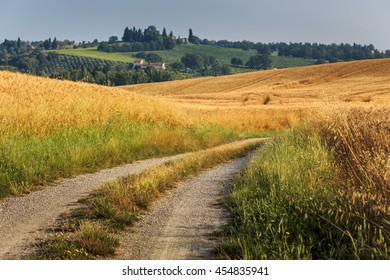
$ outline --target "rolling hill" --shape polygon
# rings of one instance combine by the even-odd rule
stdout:
[[[155,84],[148,84],[122,87],[131,92],[147,95],[156,96],[179,105],[193,115],[229,125],[235,128],[249,128],[253,129],[272,128],[278,128],[278,124],[294,124],[301,116],[321,110],[333,108],[357,106],[389,106],[390,100],[390,59],[381,59],[377,60],[367,60],[287,69],[273,70],[219,77],[211,77]]]
[[[256,51],[252,50],[246,51],[239,49],[205,45],[198,45],[189,44],[185,45],[177,45],[173,50],[155,51],[148,51],[145,53],[155,53],[162,57],[165,63],[172,63],[179,60],[187,53],[203,53],[215,57],[223,64],[230,64],[233,57],[240,58],[245,62],[249,60],[250,57],[256,55]],[[85,57],[130,63],[136,59],[134,52],[116,53],[111,53],[99,52],[95,46],[91,48],[63,49],[48,52],[55,52],[64,55],[78,56]],[[283,57],[273,56],[272,59],[274,68],[285,68],[312,65],[315,63],[316,59],[308,59],[292,57]]]

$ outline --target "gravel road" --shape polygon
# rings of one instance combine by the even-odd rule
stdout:
[[[103,170],[96,173],[83,175],[68,179],[39,191],[33,192],[27,195],[19,197],[10,197],[0,201],[0,259],[19,259],[24,256],[32,245],[45,236],[45,231],[53,226],[60,215],[69,211],[79,206],[78,201],[100,187],[101,183],[111,181],[126,176],[139,173],[149,168],[154,167],[175,159],[186,156],[186,154],[179,155],[157,159],[149,159],[110,169]],[[223,146],[230,146],[259,141],[261,139],[249,139],[225,145]]]
[[[229,223],[229,215],[227,210],[219,203],[232,183],[235,176],[246,166],[251,154],[245,157],[217,167],[187,181],[180,183],[178,187],[170,192],[167,197],[156,202],[151,211],[145,214],[137,224],[128,231],[119,234],[120,245],[116,257],[117,259],[144,260],[182,260],[213,259],[213,250],[216,240],[211,238],[213,233]]]

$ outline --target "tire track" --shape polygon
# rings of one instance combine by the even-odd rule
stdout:
[[[156,202],[151,211],[145,214],[137,224],[130,228],[130,230],[119,235],[120,245],[115,259],[148,260],[181,260],[214,259],[213,250],[217,240],[211,238],[213,233],[229,223],[229,213],[220,203],[222,199],[232,184],[235,176],[244,169],[253,153],[248,156],[214,168],[194,178],[181,183],[165,198]]]

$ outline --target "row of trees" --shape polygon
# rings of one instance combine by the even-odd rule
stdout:
[[[378,51],[372,44],[368,45],[352,44],[328,44],[306,43],[267,43],[269,44],[251,42],[246,40],[233,42],[225,40],[216,41],[204,39],[198,41],[199,44],[210,45],[214,45],[222,47],[237,48],[241,49],[245,51],[252,49],[256,50],[260,54],[270,54],[273,52],[277,52],[279,56],[287,56],[323,60],[327,60],[331,62],[342,61],[366,59],[390,57],[390,50],[383,52]]]
[[[135,71],[131,70],[116,70],[114,69],[106,71],[103,69],[96,69],[91,72],[84,68],[81,69],[67,70],[61,71],[57,71],[53,72],[48,76],[52,78],[63,79],[67,80],[80,81],[104,85],[113,86],[117,86],[133,84],[149,83],[156,82],[171,81],[175,79],[175,72],[157,70],[152,68],[148,68],[144,70],[139,70]]]
[[[177,39],[174,36],[172,30],[168,35],[165,27],[161,33],[155,26],[151,25],[143,31],[134,27],[131,30],[127,27],[125,28],[121,44],[117,36],[111,36],[108,42],[101,42],[98,47],[98,51],[109,52],[135,52],[146,51],[165,50],[169,50],[173,49],[176,45],[182,43],[182,39]]]

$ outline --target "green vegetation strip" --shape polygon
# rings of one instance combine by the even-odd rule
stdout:
[[[256,141],[248,144],[221,148],[221,147],[194,153],[182,159],[171,162],[159,167],[151,169],[142,173],[110,183],[104,184],[99,191],[95,192],[83,201],[84,206],[73,213],[64,217],[58,229],[59,232],[51,236],[49,240],[40,245],[38,253],[30,258],[39,259],[96,259],[108,257],[113,254],[118,244],[118,240],[114,237],[116,232],[130,225],[136,221],[140,212],[148,208],[149,204],[167,190],[176,186],[179,182],[197,174],[207,169],[244,155],[261,145],[262,141]]]
[[[352,181],[339,180],[343,173],[338,171],[340,167],[334,156],[338,151],[325,140],[331,138],[340,141],[340,137],[320,129],[315,129],[311,126],[294,129],[287,132],[266,145],[254,158],[248,168],[237,181],[231,192],[228,203],[234,215],[234,223],[226,230],[225,240],[218,249],[222,257],[230,259],[274,259],[278,260],[291,259],[390,259],[389,206],[386,201],[386,196],[380,196],[377,182],[376,189],[367,185],[347,185]],[[353,140],[351,145],[362,147],[362,142]],[[375,146],[369,149],[372,156],[375,152]],[[340,132],[345,134],[347,130],[340,126]],[[364,164],[355,170],[364,170]],[[385,142],[389,132],[380,142]],[[390,149],[387,145],[387,157]],[[358,127],[364,126],[361,121]],[[386,149],[381,149],[382,155]]]
[[[46,51],[47,53],[52,52],[58,53],[59,54],[72,56],[87,57],[97,59],[116,61],[127,63],[132,63],[135,59],[134,57],[119,53],[108,53],[97,51],[97,47],[90,47],[92,48],[88,48],[66,49],[62,49],[56,50]]]

